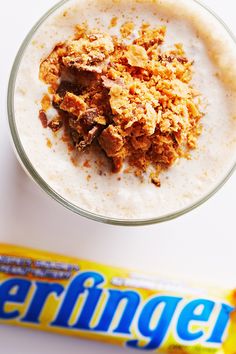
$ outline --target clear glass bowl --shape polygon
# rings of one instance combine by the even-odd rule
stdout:
[[[159,223],[171,220],[191,211],[207,201],[210,198],[223,186],[233,173],[236,167],[236,162],[217,186],[193,204],[174,213],[171,213],[157,218],[145,219],[132,219],[128,220],[124,219],[119,219],[108,217],[93,213],[78,207],[64,198],[51,188],[45,180],[44,180],[33,166],[24,149],[18,132],[15,120],[14,101],[14,95],[16,80],[20,64],[26,49],[35,33],[48,17],[65,4],[71,0],[64,0],[61,1],[48,11],[36,24],[30,31],[19,50],[14,63],[10,77],[8,89],[8,119],[11,133],[15,149],[15,151],[20,162],[27,173],[48,195],[68,209],[82,216],[96,221],[114,225],[129,226],[138,226]],[[221,19],[207,7],[197,0],[191,0],[198,4],[211,14],[223,26],[235,43],[236,43],[236,39],[232,33]]]

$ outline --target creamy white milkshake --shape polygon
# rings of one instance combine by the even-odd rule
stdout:
[[[32,38],[23,56],[19,69],[16,82],[14,104],[16,125],[20,141],[32,165],[44,181],[58,194],[70,203],[84,210],[104,217],[129,220],[158,218],[178,212],[197,203],[215,189],[226,176],[236,161],[236,46],[229,34],[218,21],[195,1],[183,0],[176,1],[172,0],[155,1],[149,0],[137,1],[113,0],[72,0],[66,2],[43,22]],[[161,175],[162,184],[158,189],[146,179],[142,181],[132,174],[122,173],[118,174],[104,173],[100,175],[92,153],[82,153],[77,164],[72,163],[67,146],[48,129],[44,129],[38,117],[42,97],[47,91],[47,86],[39,80],[39,68],[42,58],[47,57],[58,42],[64,41],[73,34],[75,25],[80,24],[86,21],[91,28],[96,27],[105,32],[117,35],[121,25],[127,21],[133,21],[138,29],[142,22],[148,22],[151,26],[166,25],[167,35],[164,47],[167,49],[173,47],[175,43],[182,43],[188,57],[194,60],[194,87],[202,93],[205,116],[202,120],[203,130],[198,142],[198,148],[191,153],[192,160],[181,159]],[[114,27],[109,26],[113,17],[118,17],[118,25]],[[48,114],[52,118],[56,111],[52,108]]]

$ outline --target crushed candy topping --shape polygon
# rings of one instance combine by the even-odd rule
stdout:
[[[44,126],[56,131],[64,127],[69,135],[75,149],[82,151],[89,148],[90,144],[96,144],[106,155],[113,165],[113,171],[119,172],[125,163],[139,176],[146,172],[149,166],[154,167],[155,173],[150,175],[152,183],[160,187],[159,173],[173,165],[176,160],[181,157],[189,158],[191,149],[197,148],[197,137],[201,134],[201,126],[200,121],[203,115],[199,105],[199,94],[192,85],[193,62],[187,57],[181,44],[176,44],[172,50],[162,51],[162,45],[165,41],[166,27],[151,28],[148,23],[143,23],[136,37],[127,44],[127,39],[134,32],[134,24],[130,22],[124,24],[121,28],[121,38],[94,30],[90,30],[87,25],[76,25],[75,37],[63,43],[57,44],[51,54],[41,62],[40,71],[40,79],[49,86],[53,106],[57,111],[56,117],[46,125],[45,113],[40,111],[40,118]],[[50,106],[49,96],[45,96],[43,102]]]

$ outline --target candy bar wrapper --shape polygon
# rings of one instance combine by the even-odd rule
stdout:
[[[236,335],[235,292],[211,288],[194,286],[166,280],[156,276],[139,274],[132,271],[117,268],[77,259],[29,249],[0,244],[0,324],[14,325],[95,340],[131,348],[143,349],[155,352],[174,354],[236,354]]]

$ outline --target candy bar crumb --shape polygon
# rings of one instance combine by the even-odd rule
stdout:
[[[52,144],[51,140],[47,138],[46,141],[46,143],[47,147],[51,149],[52,148]]]
[[[110,22],[109,28],[112,28],[117,26],[118,18],[117,17],[113,17]]]

